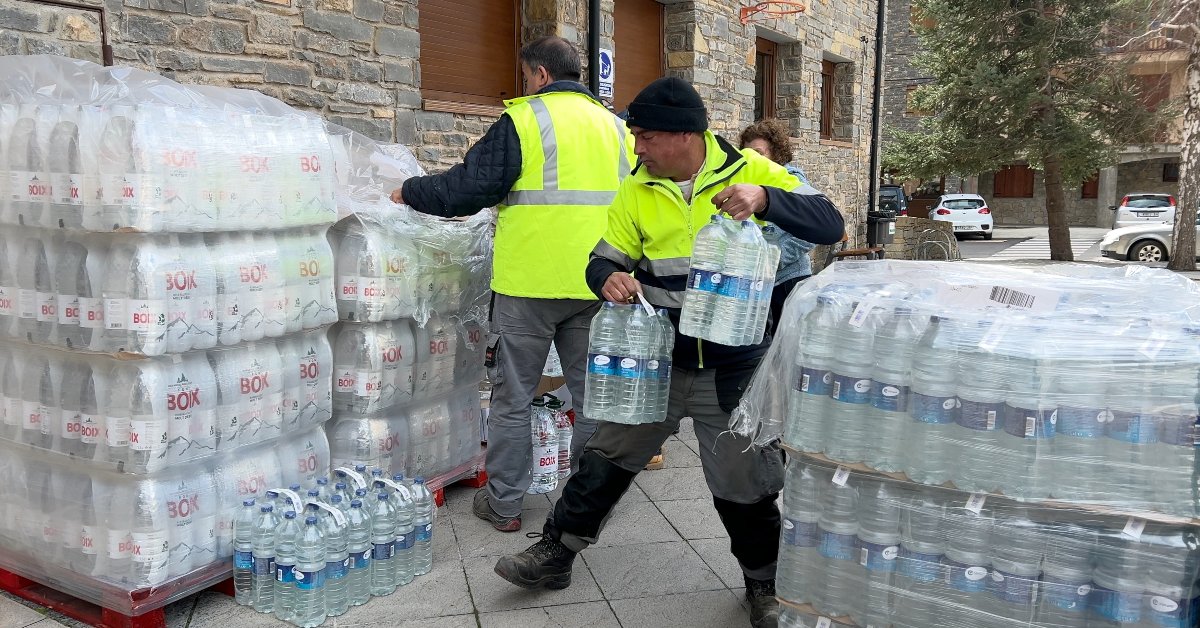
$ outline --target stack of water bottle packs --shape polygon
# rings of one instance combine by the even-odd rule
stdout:
[[[369,601],[372,596],[385,596],[432,570],[435,508],[432,494],[420,476],[408,482],[402,474],[390,477],[382,470],[359,465],[354,468],[335,468],[334,478],[322,477],[309,487],[298,485],[266,491],[260,499],[244,499],[234,523],[234,582],[236,602],[303,628],[314,627]]]
[[[792,293],[779,334],[732,419],[732,428],[764,444],[780,438],[792,454],[785,485],[778,594],[788,607],[782,626],[831,625],[831,619],[860,626],[1047,627],[1194,627],[1200,610],[1195,447],[1200,368],[1200,292],[1191,281],[1162,270],[1071,265],[1015,265],[888,261],[839,263]]]
[[[481,454],[479,385],[484,378],[483,356],[488,310],[491,236],[488,215],[461,221],[447,221],[424,216],[379,197],[384,185],[363,185],[362,194],[376,193],[376,200],[339,199],[342,212],[353,212],[334,229],[337,252],[337,304],[341,322],[334,329],[334,420],[327,426],[336,465],[364,464],[394,473],[425,476],[435,488],[475,471]]]
[[[590,327],[588,360],[585,383],[585,414],[597,420],[628,424],[654,423],[665,420],[669,394],[675,333],[666,310],[655,310],[643,304],[623,305],[605,302],[593,319]]]
[[[167,604],[167,591],[189,591],[220,578],[232,553],[232,520],[242,499],[281,484],[311,480],[329,469],[328,443],[322,424],[332,416],[333,352],[324,328],[337,321],[333,251],[326,233],[337,217],[335,152],[321,120],[254,92],[180,85],[153,74],[52,57],[26,57],[0,66],[0,281],[0,502],[3,567],[122,612]],[[175,585],[148,596],[127,592],[170,582]]]

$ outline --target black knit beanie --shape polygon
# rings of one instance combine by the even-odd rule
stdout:
[[[628,125],[654,131],[673,132],[701,132],[707,130],[708,124],[705,106],[699,94],[687,81],[674,77],[665,77],[654,81],[641,91],[628,106]]]

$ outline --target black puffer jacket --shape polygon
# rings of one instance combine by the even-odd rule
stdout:
[[[500,204],[520,177],[522,160],[519,138],[514,124],[509,116],[503,114],[489,129],[485,135],[468,150],[463,162],[441,174],[410,178],[401,186],[404,202],[420,212],[445,217],[456,217],[472,215],[483,209]],[[578,92],[594,98],[587,88],[575,81],[556,81],[536,93],[540,94],[564,91]]]

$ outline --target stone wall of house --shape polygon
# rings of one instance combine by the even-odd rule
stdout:
[[[882,105],[884,136],[885,143],[890,139],[889,131],[893,129],[916,131],[922,115],[908,113],[908,90],[928,80],[927,73],[914,65],[914,58],[921,48],[912,23],[912,0],[889,0],[886,19],[887,43],[885,54],[885,72]]]

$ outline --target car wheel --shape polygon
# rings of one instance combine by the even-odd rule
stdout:
[[[993,239],[993,234],[989,232],[984,234],[983,235],[984,240],[989,240],[989,241]]]
[[[1128,256],[1129,261],[1152,262],[1166,261],[1168,257],[1165,248],[1161,243],[1153,241],[1144,241],[1135,244],[1131,247]]]

